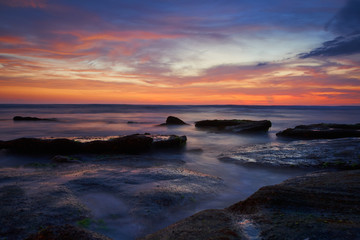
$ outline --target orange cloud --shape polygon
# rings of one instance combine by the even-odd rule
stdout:
[[[0,36],[0,44],[13,45],[25,44],[27,43],[23,38],[14,36]]]

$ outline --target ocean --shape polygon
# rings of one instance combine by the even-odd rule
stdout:
[[[107,210],[103,210],[96,201],[97,197],[85,195],[79,197],[90,210],[95,217],[101,216],[107,224],[108,228],[100,231],[115,239],[131,239],[154,231],[201,210],[212,208],[223,208],[242,200],[249,196],[262,186],[280,183],[286,179],[319,170],[308,165],[296,166],[297,159],[307,158],[308,162],[317,159],[335,157],[350,157],[357,154],[360,144],[359,139],[296,141],[289,141],[277,138],[276,133],[282,130],[302,124],[325,123],[342,123],[349,124],[360,123],[360,106],[254,106],[218,105],[199,106],[195,105],[182,106],[174,105],[75,105],[23,105],[1,104],[0,109],[0,140],[10,140],[23,137],[94,137],[119,136],[140,133],[186,135],[188,140],[184,151],[178,152],[171,152],[153,153],[149,156],[144,155],[143,158],[161,159],[163,161],[182,161],[181,168],[186,170],[208,175],[220,179],[222,183],[221,187],[211,196],[193,203],[186,203],[183,209],[178,206],[169,210],[165,208],[160,211],[169,211],[166,215],[170,216],[151,224],[128,214],[121,217],[121,223],[126,222],[125,227],[114,227],[120,220],[114,220],[110,217],[106,217]],[[267,134],[246,135],[205,131],[194,128],[194,122],[207,119],[231,119],[268,120],[272,121],[272,126]],[[0,168],[7,171],[20,168],[32,161],[47,161],[47,159],[36,159],[32,156],[15,156],[0,150]],[[145,178],[138,184],[133,186],[133,189],[124,195],[116,195],[117,199],[131,194],[135,191],[149,191],[157,185],[147,184],[149,180]],[[42,118],[56,118],[58,121],[24,122],[16,122],[12,120],[14,116],[28,116]],[[190,124],[186,126],[159,126],[169,116],[175,116]],[[275,162],[274,166],[248,165],[235,161],[241,158],[253,163],[260,159],[270,159],[269,162]],[[126,156],[129,160],[125,168],[138,168],[138,163],[142,156]],[[114,197],[102,192],[97,195],[102,197],[101,203],[114,203]],[[126,210],[122,207],[123,211],[132,211],[131,201],[125,202]],[[172,165],[162,164],[161,169],[173,169]],[[275,164],[280,161],[284,162],[288,160],[289,166]],[[135,158],[133,167],[130,159]],[[185,183],[193,186],[195,182]],[[0,187],[8,183],[0,183]],[[231,161],[224,161],[230,157]],[[155,166],[146,166],[150,168]]]

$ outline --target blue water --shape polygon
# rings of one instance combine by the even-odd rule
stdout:
[[[272,121],[273,125],[269,132],[270,139],[274,139],[274,133],[289,127],[293,127],[300,124],[307,124],[324,122],[327,123],[356,123],[360,122],[360,107],[352,106],[341,107],[301,106],[235,106],[231,105],[217,106],[175,106],[153,105],[0,105],[0,140],[8,140],[21,137],[35,137],[52,136],[56,137],[77,136],[97,136],[120,135],[147,132],[156,133],[171,133],[196,135],[196,129],[192,126],[188,128],[172,128],[156,127],[155,125],[165,122],[167,116],[172,115],[176,116],[182,119],[186,122],[192,124],[196,121],[208,119],[241,119],[260,120],[267,119]],[[26,116],[32,116],[42,118],[57,118],[59,122],[15,122],[11,120],[15,115]],[[129,120],[139,124],[128,124]]]
[[[344,123],[349,124],[360,123],[360,107],[354,106],[333,107],[313,106],[235,106],[231,105],[193,106],[123,105],[0,105],[0,140],[9,140],[24,137],[78,137],[113,136],[140,133],[185,135],[189,138],[185,151],[181,153],[160,153],[152,157],[175,159],[179,159],[185,162],[185,168],[216,176],[224,180],[224,190],[214,198],[191,207],[185,212],[180,212],[166,222],[159,223],[155,229],[165,226],[181,218],[207,208],[223,208],[246,198],[262,186],[279,183],[286,179],[313,171],[313,169],[296,169],[260,167],[247,167],[240,165],[219,161],[219,156],[242,149],[246,146],[256,146],[254,149],[274,143],[286,145],[287,141],[279,140],[275,134],[279,131],[302,124],[323,123]],[[216,133],[195,129],[194,122],[206,119],[231,119],[268,120],[272,121],[272,126],[267,134],[253,136],[225,133]],[[20,157],[0,153],[0,167],[4,167],[20,165],[26,160],[26,156]],[[15,122],[11,119],[16,115],[43,118],[57,118],[57,122]],[[169,127],[157,125],[165,122],[169,115],[178,117],[191,125]],[[116,239],[123,239],[121,231],[110,236]],[[135,232],[129,236],[137,236]],[[99,211],[93,208],[94,212]]]

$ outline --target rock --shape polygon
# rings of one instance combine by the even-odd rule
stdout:
[[[80,163],[82,162],[77,159],[72,157],[59,155],[54,156],[51,160],[52,162],[57,163]]]
[[[153,140],[150,136],[141,134],[133,134],[135,135],[130,135],[115,139],[111,140],[109,140],[112,144],[112,145],[116,146],[117,151],[127,153],[131,153],[135,154],[145,152],[150,150],[152,146]]]
[[[13,140],[6,141],[2,144],[2,148],[9,150],[11,152],[23,154],[69,154],[80,152],[82,148],[82,143],[67,139],[50,139],[28,138],[21,138]]]
[[[135,134],[106,140],[97,140],[82,142],[70,139],[61,138],[57,139],[22,138],[13,140],[0,142],[0,149],[6,149],[11,152],[25,154],[50,154],[54,155],[61,154],[92,153],[96,154],[111,153],[124,153],[137,154],[149,151],[153,149],[166,148],[182,148],[186,142],[186,136],[177,136],[173,135],[169,136],[147,135],[143,134]]]
[[[321,240],[330,239],[360,239],[360,170],[347,171],[312,174],[288,180],[280,184],[261,188],[247,199],[222,210],[205,210],[157,232],[142,238],[147,240],[158,239],[171,239],[175,240],[186,239],[249,239],[249,235],[260,239],[317,239]]]
[[[16,116],[12,119],[15,121],[56,121],[58,120],[54,118],[48,119],[50,118],[45,118],[29,117]]]
[[[166,123],[161,124],[161,126],[170,125],[190,125],[186,123],[180,119],[176,117],[172,116],[168,116],[166,120]]]
[[[170,226],[153,234],[147,236],[141,239],[146,240],[207,240],[211,239],[216,240],[218,239],[235,240],[241,239],[235,228],[233,228],[232,219],[230,215],[226,211],[220,210],[205,210]]]
[[[80,240],[109,240],[111,239],[107,237],[98,233],[78,227],[66,224],[67,225],[55,226],[49,226],[43,229],[37,233],[32,235],[25,239],[28,240],[75,240],[73,239]]]
[[[153,146],[156,148],[180,148],[185,146],[187,139],[187,137],[186,136],[182,136],[170,135],[169,137],[156,141],[156,139],[153,143]]]
[[[269,128],[270,128],[272,124],[269,120],[256,121],[248,120],[240,120],[234,119],[232,120],[206,120],[195,122],[195,127],[205,129],[213,129],[219,131],[231,132],[238,133],[248,133],[263,132],[267,132]]]
[[[279,137],[283,137],[297,139],[333,139],[337,138],[356,137],[360,137],[360,123],[356,124],[331,124],[319,123],[321,124],[301,125],[297,126],[294,128],[289,128],[276,134]]]
[[[278,168],[280,167],[291,168],[297,167],[300,168],[333,168],[345,170],[356,169],[360,169],[360,138],[350,138],[342,139],[337,139],[319,140],[297,141],[291,141],[280,144],[278,142],[274,142],[262,144],[255,144],[241,145],[229,151],[227,151],[218,156],[218,159],[223,162],[243,165],[248,166],[262,166]]]

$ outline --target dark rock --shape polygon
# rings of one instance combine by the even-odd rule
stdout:
[[[151,150],[153,140],[150,136],[139,134],[135,134],[133,135],[125,136],[123,137],[111,140],[109,141],[113,144],[111,145],[117,146],[117,151],[128,153],[140,153]]]
[[[143,239],[149,240],[154,239],[171,239],[175,240],[186,239],[249,239],[249,234],[262,239],[317,239],[321,240],[330,239],[360,239],[360,170],[312,174],[288,180],[278,185],[263,187],[247,199],[222,210],[206,210],[185,219],[153,234],[147,236]]]
[[[166,123],[161,124],[161,126],[168,125],[190,125],[186,123],[180,119],[176,117],[172,116],[168,116],[166,120]]]
[[[167,138],[156,141],[155,140],[153,144],[155,148],[180,148],[186,145],[187,137],[185,136],[180,136],[172,135],[168,137]]]
[[[7,141],[0,142],[0,149],[6,149],[11,152],[25,154],[50,154],[54,155],[59,154],[94,153],[96,154],[111,153],[124,153],[137,154],[160,148],[181,148],[186,142],[186,136],[176,136],[174,135],[168,136],[148,135],[142,134],[136,134],[105,140],[97,140],[86,142],[82,142],[63,138],[55,139],[23,138]]]
[[[243,215],[254,220],[261,230],[261,235],[265,239],[360,239],[360,170],[353,171],[347,171],[313,174],[288,180],[278,185],[264,187],[259,190],[249,198],[230,207],[227,210],[234,214]]]
[[[333,139],[337,138],[356,137],[360,137],[360,123],[356,124],[331,124],[319,123],[321,124],[301,125],[297,126],[294,128],[289,128],[276,134],[278,137],[282,137],[298,139]]]
[[[43,229],[37,233],[32,235],[25,239],[28,240],[75,240],[73,239],[80,240],[109,240],[111,239],[103,235],[81,228],[66,224],[67,225],[57,226],[49,226]]]
[[[82,148],[82,143],[67,139],[49,139],[27,138],[14,139],[16,140],[5,141],[2,145],[3,148],[7,149],[12,152],[24,154],[35,154],[39,153],[48,154],[48,153],[53,154],[69,154],[73,153],[80,152]]]
[[[206,120],[195,122],[195,127],[199,128],[208,129],[212,129],[220,131],[242,133],[267,132],[269,128],[270,128],[272,124],[269,120],[256,121],[248,120],[240,120],[235,119],[231,120]]]
[[[58,120],[54,118],[48,119],[50,118],[45,118],[29,117],[16,116],[12,119],[15,121],[56,121]]]

